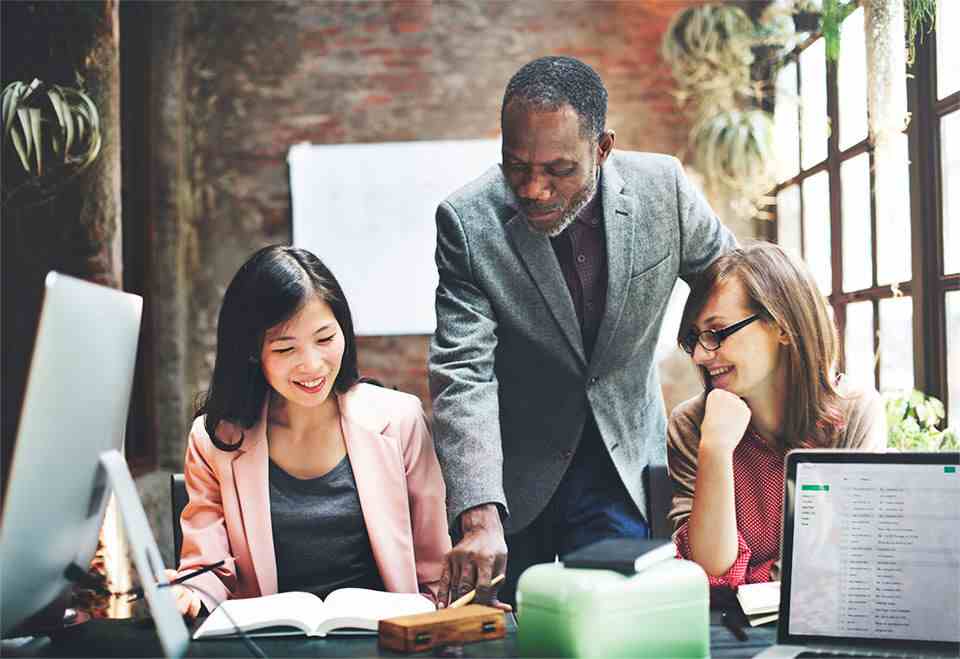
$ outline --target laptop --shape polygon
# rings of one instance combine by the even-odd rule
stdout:
[[[960,452],[923,453],[871,453],[829,450],[796,450],[786,456],[781,587],[777,643],[757,657],[858,656],[959,656],[960,646]]]

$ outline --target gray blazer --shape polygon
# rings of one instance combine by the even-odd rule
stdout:
[[[663,315],[676,278],[699,272],[736,241],[690,184],[675,157],[615,150],[602,167],[600,190],[607,238],[608,284],[606,307],[590,362],[586,360],[578,319],[548,237],[532,232],[516,208],[498,165],[442,202],[436,212],[439,283],[436,293],[437,328],[430,345],[429,374],[433,402],[435,443],[447,486],[447,509],[452,524],[464,509],[492,501],[505,507],[507,533],[521,531],[544,509],[566,470],[577,447],[589,408],[628,492],[642,512],[647,509],[641,474],[646,463],[665,463],[666,422],[654,354]]]

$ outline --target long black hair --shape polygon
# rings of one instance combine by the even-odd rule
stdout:
[[[240,268],[226,290],[219,315],[216,354],[212,380],[195,413],[195,418],[205,414],[205,427],[214,445],[225,451],[237,450],[244,440],[229,444],[222,441],[215,434],[220,421],[229,421],[245,429],[251,428],[259,418],[269,387],[260,365],[262,343],[267,330],[292,318],[314,295],[329,304],[344,336],[344,350],[340,370],[333,384],[334,392],[343,393],[358,381],[357,348],[351,314],[343,290],[330,270],[311,252],[296,247],[273,245],[258,250]]]

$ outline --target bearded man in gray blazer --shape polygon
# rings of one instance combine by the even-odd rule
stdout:
[[[545,57],[523,66],[508,83],[502,105],[503,162],[443,201],[437,210],[437,329],[431,342],[429,370],[436,446],[447,485],[449,522],[459,540],[448,556],[441,584],[441,601],[476,587],[485,592],[494,576],[508,573],[499,599],[512,604],[517,580],[522,570],[606,537],[647,537],[642,470],[647,463],[665,463],[666,424],[654,353],[665,309],[676,278],[694,275],[735,244],[734,238],[689,183],[675,157],[613,150],[614,133],[605,127],[607,92],[595,70],[573,58]]]

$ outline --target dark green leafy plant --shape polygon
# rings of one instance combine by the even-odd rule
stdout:
[[[937,0],[904,0],[905,19],[907,30],[907,45],[908,51],[907,62],[910,66],[915,58],[915,47],[917,35],[919,35],[921,44],[925,35],[934,29],[936,20]]]
[[[823,0],[820,21],[820,30],[824,38],[827,60],[838,61],[840,48],[840,27],[844,19],[859,6],[858,0]],[[937,9],[937,0],[903,0],[904,18],[907,30],[906,39],[908,54],[908,64],[912,64],[915,56],[915,45],[918,34],[922,43],[923,36],[934,29]]]
[[[825,44],[826,56],[828,60],[837,61],[839,57],[840,47],[840,28],[844,19],[858,7],[856,0],[824,0],[820,25]]]
[[[932,451],[955,450],[960,446],[957,435],[949,428],[941,430],[939,426],[945,415],[944,407],[941,401],[936,398],[915,390],[905,391],[888,392],[883,395],[888,429],[889,447],[904,451]]]
[[[92,100],[80,90],[56,85],[48,85],[35,78],[30,84],[20,81],[12,82],[3,89],[2,96],[3,141],[11,143],[25,172],[36,177],[42,177],[45,170],[67,168],[73,173],[81,171],[91,164],[99,153],[101,145],[99,114]]]

